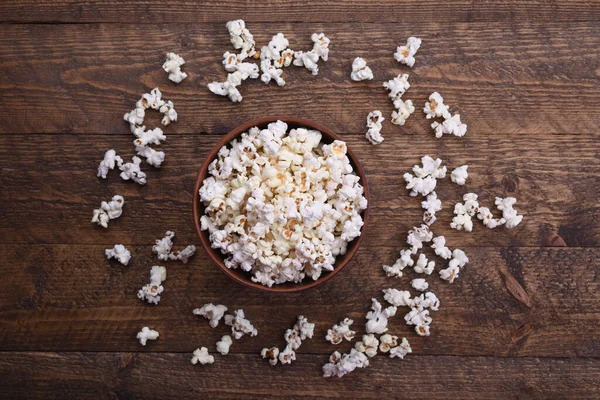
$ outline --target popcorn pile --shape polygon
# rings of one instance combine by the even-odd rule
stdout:
[[[319,131],[300,128],[288,130],[287,124],[279,120],[268,125],[267,129],[252,128],[228,145],[221,148],[216,159],[209,166],[210,177],[205,179],[199,193],[206,212],[201,218],[201,229],[209,231],[211,246],[228,256],[224,264],[229,268],[239,268],[252,274],[252,280],[268,287],[286,282],[298,283],[306,277],[316,280],[326,271],[333,271],[336,256],[345,254],[348,243],[360,236],[363,223],[361,212],[367,208],[367,201],[363,194],[363,188],[349,161],[345,142],[337,141],[327,145],[321,142],[322,135]]]
[[[291,364],[291,362],[296,360],[296,352],[300,347],[303,341],[307,339],[312,339],[314,333],[315,323],[309,323],[306,317],[300,315],[292,329],[289,329],[285,332],[284,337],[286,344],[285,348],[281,351],[277,347],[263,348],[261,352],[262,359],[267,359],[272,366],[276,365],[278,361],[282,364]]]
[[[225,81],[208,83],[208,88],[212,93],[222,96],[227,96],[233,102],[241,102],[243,98],[238,88],[247,78],[254,79],[260,77],[262,82],[267,84],[273,80],[280,86],[284,86],[286,82],[282,77],[283,73],[283,67],[287,67],[292,64],[296,66],[304,66],[314,75],[318,74],[318,60],[327,61],[328,57],[330,40],[322,33],[314,33],[311,37],[313,44],[313,49],[309,51],[295,51],[289,48],[289,41],[281,32],[274,36],[267,46],[263,46],[260,51],[256,51],[256,44],[252,35],[246,27],[245,23],[242,19],[230,21],[226,24],[230,37],[231,42],[234,48],[240,50],[239,54],[228,52],[223,54],[223,63],[225,70],[229,73]],[[258,64],[244,61],[250,57],[256,59],[260,58],[260,71]]]

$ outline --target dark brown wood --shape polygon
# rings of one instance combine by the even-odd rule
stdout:
[[[413,24],[404,22],[367,24],[357,23],[342,24],[314,23],[248,24],[258,43],[265,46],[276,32],[285,32],[296,50],[311,47],[310,35],[315,31],[324,31],[332,40],[330,60],[321,66],[319,75],[313,77],[305,68],[289,67],[284,72],[287,83],[283,88],[251,79],[239,88],[244,97],[242,103],[234,104],[224,97],[214,95],[205,87],[209,82],[226,78],[221,62],[223,53],[232,49],[224,23],[147,26],[112,24],[24,25],[0,24],[0,41],[2,68],[0,105],[7,116],[0,125],[0,133],[22,133],[125,134],[129,129],[121,116],[132,109],[141,95],[158,85],[167,99],[173,100],[181,120],[164,130],[172,134],[195,133],[223,134],[249,120],[270,114],[304,117],[325,125],[338,133],[364,133],[367,113],[379,108],[388,119],[384,124],[384,132],[426,137],[435,142],[422,110],[427,97],[434,91],[439,91],[453,110],[461,113],[472,137],[521,137],[526,134],[598,134],[600,107],[600,25],[595,22],[510,25],[504,22],[456,24],[449,27],[445,19]],[[393,126],[389,120],[393,107],[381,82],[404,72],[410,73],[411,88],[404,97],[413,101],[417,110],[404,127]],[[393,60],[393,52],[411,34],[424,38],[415,67],[410,69]],[[167,51],[176,51],[184,57],[189,78],[179,85],[170,82],[161,67]],[[376,75],[372,82],[352,82],[349,78],[352,60],[358,56],[365,57]],[[148,121],[157,123],[159,117],[151,115]],[[454,139],[445,137],[440,144]]]

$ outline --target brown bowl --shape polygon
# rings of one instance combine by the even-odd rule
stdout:
[[[361,235],[348,244],[346,255],[337,257],[333,272],[324,272],[316,281],[308,278],[299,283],[288,282],[270,287],[251,281],[250,274],[239,269],[228,269],[224,263],[225,255],[218,250],[211,248],[208,231],[201,231],[200,218],[204,213],[204,207],[199,198],[199,190],[208,175],[208,166],[215,159],[220,148],[228,144],[235,138],[246,132],[252,127],[256,126],[264,130],[269,123],[280,120],[288,124],[289,128],[304,127],[319,130],[322,134],[322,142],[329,143],[341,139],[329,129],[324,126],[306,119],[291,117],[280,117],[275,116],[260,118],[247,122],[236,128],[220,140],[207,156],[199,171],[194,191],[193,206],[193,214],[195,226],[202,245],[210,257],[219,267],[222,271],[232,279],[247,286],[271,292],[291,292],[303,290],[317,286],[329,280],[346,266],[359,247],[364,237],[368,219],[368,212],[370,204],[368,185],[364,170],[356,157],[348,147],[347,154],[355,171],[358,175],[364,188],[364,195],[368,202],[368,207],[362,214],[364,224],[361,230]]]

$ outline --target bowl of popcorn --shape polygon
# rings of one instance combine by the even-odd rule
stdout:
[[[199,172],[194,193],[193,214],[197,232],[204,249],[221,270],[234,280],[247,286],[275,292],[287,292],[303,290],[319,285],[330,279],[344,268],[360,246],[367,222],[369,193],[365,174],[357,158],[331,130],[321,125],[305,119],[290,117],[264,117],[243,124],[226,135],[209,153]]]

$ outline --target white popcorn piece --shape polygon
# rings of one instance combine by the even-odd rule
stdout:
[[[523,218],[523,216],[518,214],[517,211],[513,207],[517,200],[513,197],[508,197],[504,198],[496,197],[495,202],[497,209],[503,212],[503,218],[505,221],[505,226],[510,229],[511,229],[519,225]]]
[[[444,280],[448,281],[449,283],[453,283],[458,276],[461,268],[465,266],[469,261],[468,257],[466,255],[462,250],[458,249],[454,249],[452,253],[452,257],[449,262],[449,265],[446,269],[440,270],[440,277]]]
[[[367,132],[365,136],[370,142],[374,145],[380,144],[384,139],[380,132],[382,128],[382,124],[385,119],[382,115],[381,111],[376,110],[369,113],[367,117]]]
[[[285,80],[280,76],[283,74],[283,70],[278,68],[272,64],[272,60],[268,59],[261,60],[261,69],[262,73],[261,77],[261,81],[267,84],[272,80],[276,82],[278,86],[285,86]]]
[[[193,314],[201,316],[209,320],[209,323],[212,328],[216,328],[218,326],[219,322],[223,317],[225,313],[228,309],[225,305],[215,305],[211,303],[206,303],[201,308],[197,308],[193,310]]]
[[[296,332],[297,331],[301,340],[310,339],[312,338],[314,333],[315,323],[309,323],[306,317],[302,315],[297,317],[297,321],[293,328]]]
[[[432,249],[434,249],[436,255],[440,256],[440,257],[445,259],[449,259],[452,257],[452,253],[448,247],[446,247],[446,241],[444,236],[439,236],[432,239],[433,243],[431,246]]]
[[[424,112],[426,114],[426,118],[429,119],[437,117],[442,117],[445,119],[450,118],[449,107],[445,105],[442,96],[437,92],[433,92],[429,97],[429,101],[425,103]]]
[[[425,279],[421,278],[416,278],[418,279],[413,279],[411,282],[411,286],[415,289],[419,291],[423,292],[429,288],[429,285]]]
[[[176,234],[171,231],[167,231],[164,238],[156,240],[155,244],[152,249],[153,253],[157,254],[157,259],[165,261],[169,259],[168,255],[170,254],[173,244],[172,240]]]
[[[440,270],[439,272],[441,279],[448,281],[449,283],[453,283],[456,278],[458,277],[460,270],[458,267],[448,267],[448,268]]]
[[[426,200],[421,202],[422,207],[425,211],[423,217],[423,221],[427,225],[432,225],[436,220],[436,212],[442,210],[442,205],[441,200],[439,200],[435,191],[428,194]]]
[[[138,138],[134,140],[134,144],[136,147],[141,146],[146,146],[150,144],[160,145],[162,141],[166,141],[166,137],[163,132],[161,128],[156,128],[152,130],[145,130],[145,127],[141,127],[135,130],[134,135]]]
[[[419,310],[422,310],[427,308],[433,311],[439,311],[440,302],[436,295],[432,292],[428,292],[416,297],[412,299],[413,307]]]
[[[407,100],[405,101],[400,98],[394,101],[394,107],[397,109],[391,113],[391,122],[396,125],[403,126],[410,115],[414,114],[415,108],[411,100]]]
[[[162,67],[165,72],[169,74],[168,79],[176,83],[179,83],[188,76],[186,73],[181,71],[181,66],[186,63],[183,58],[172,52],[166,53],[166,60]]]
[[[364,368],[369,366],[369,361],[365,353],[360,352],[355,349],[351,349],[350,353],[341,355],[340,353],[336,351],[330,356],[329,363],[325,364],[322,369],[323,371],[323,377],[331,377],[336,376],[340,378],[353,371],[357,368]]]
[[[473,227],[472,216],[475,216],[479,211],[479,204],[477,200],[478,196],[474,193],[468,193],[463,196],[464,203],[458,203],[455,205],[454,212],[455,216],[450,224],[451,228],[458,230],[464,230],[471,233]]]
[[[355,336],[356,332],[350,329],[350,327],[354,321],[346,317],[345,319],[336,324],[330,329],[329,328],[326,336],[326,340],[335,345],[340,344],[344,340],[351,341]]]
[[[193,356],[191,360],[191,363],[195,365],[199,363],[202,365],[209,364],[213,364],[214,362],[214,356],[213,356],[208,353],[208,349],[205,347],[200,347],[202,348],[198,348],[193,352]]]
[[[330,39],[326,37],[324,33],[314,33],[311,35],[311,39],[313,42],[313,49],[312,51],[316,53],[323,61],[327,61],[328,59]]]
[[[294,56],[293,65],[302,67],[302,66],[309,70],[313,75],[318,75],[318,66],[319,54],[314,51],[303,52],[305,51],[295,51]]]
[[[253,36],[246,27],[245,22],[240,19],[238,20],[234,20],[227,22],[226,26],[229,33],[231,42],[234,48],[242,51],[238,57],[242,60],[251,56],[255,56],[256,52],[255,47],[255,42]]]
[[[406,172],[403,177],[407,184],[406,188],[412,192],[408,193],[412,196],[416,196],[419,194],[423,196],[427,196],[434,191],[437,184],[437,179],[445,178],[447,170],[446,166],[442,166],[442,159],[434,159],[427,155],[421,158],[422,166],[414,165],[412,169],[415,175]]]
[[[467,173],[468,165],[463,165],[461,166],[456,168],[452,171],[451,176],[451,181],[459,185],[463,185],[465,184],[468,177],[468,171]]]
[[[383,310],[381,304],[377,300],[373,298],[372,301],[371,311],[368,312],[366,316],[367,322],[365,326],[367,333],[374,333],[379,334],[383,333],[387,331],[388,318],[394,316],[396,313],[397,308],[395,306],[391,306],[384,309]]]
[[[364,353],[370,358],[376,355],[379,344],[378,339],[372,334],[368,334],[362,336],[362,341],[357,342],[355,345],[355,349],[360,352]]]
[[[107,259],[115,258],[117,261],[126,266],[131,258],[131,254],[129,250],[125,246],[121,244],[117,244],[111,249],[106,249],[105,252]]]
[[[165,156],[165,153],[161,151],[156,151],[148,146],[136,146],[136,151],[138,155],[145,158],[147,163],[152,166],[159,168],[164,160]]]
[[[131,180],[141,185],[145,185],[147,181],[146,180],[146,174],[140,169],[141,160],[138,156],[134,156],[131,163],[125,163],[119,166],[121,173],[120,175],[123,180]]]
[[[185,264],[187,264],[187,263],[191,257],[195,255],[196,247],[195,245],[188,245],[183,249],[179,251],[171,252],[168,256],[170,260],[176,260],[180,261]]]
[[[389,357],[392,358],[398,358],[403,359],[407,354],[412,353],[412,350],[410,345],[407,339],[403,337],[400,345],[391,348],[389,353],[390,353]],[[428,326],[426,326],[428,332]]]
[[[384,298],[387,302],[393,306],[399,307],[403,306],[412,307],[413,305],[413,301],[409,291],[401,291],[393,288],[383,289]]]
[[[409,74],[401,74],[396,77],[383,83],[383,87],[389,91],[388,95],[393,102],[395,102],[400,99],[406,91],[410,88],[410,83],[408,82]]]
[[[489,208],[485,207],[480,207],[477,215],[478,219],[480,219],[484,225],[490,229],[493,229],[504,224],[507,221],[503,218],[495,218]]]
[[[149,136],[148,144],[158,136],[160,136],[160,140],[156,143],[166,139],[161,130],[152,130],[150,134],[145,133],[145,127],[143,123],[145,116],[145,110],[149,108],[156,110],[164,114],[162,121],[162,125],[167,125],[171,122],[177,120],[177,114],[171,101],[166,102],[162,98],[162,94],[158,88],[154,88],[150,93],[143,94],[140,100],[136,104],[136,108],[128,113],[124,114],[124,120],[129,123],[131,132],[138,138],[143,138],[147,135]],[[145,146],[147,143],[142,142],[138,143],[133,142],[137,145]]]
[[[122,215],[122,209],[125,202],[123,197],[119,195],[115,195],[110,202],[102,201],[99,209],[95,209],[93,212],[93,217],[91,221],[92,223],[96,223],[102,227],[107,228],[110,220],[118,218]]]
[[[123,161],[116,153],[112,148],[105,153],[104,158],[100,163],[98,169],[97,176],[106,179],[109,170],[111,170],[118,166],[122,165]]]
[[[278,357],[281,364],[291,364],[291,362],[296,360],[296,354],[291,344],[288,344],[284,349],[284,350],[279,353],[279,357]]]
[[[412,257],[412,252],[409,250],[402,250],[400,253],[400,258],[396,260],[396,261],[392,266],[384,265],[383,269],[386,273],[388,277],[394,277],[401,278],[403,275],[402,270],[408,266],[413,266],[414,262],[411,257]]]
[[[420,310],[416,308],[412,308],[410,312],[405,315],[405,321],[407,325],[415,325],[415,331],[421,336],[429,336],[430,332],[429,326],[433,320],[429,315],[429,310]]]
[[[153,330],[147,327],[143,327],[141,331],[137,333],[137,338],[139,341],[141,345],[146,346],[147,341],[150,340],[156,340],[159,336],[159,332],[155,330]]]
[[[366,61],[360,57],[356,57],[352,64],[351,79],[354,81],[371,80],[374,78],[372,70],[368,67]]]
[[[397,343],[398,338],[397,336],[388,334],[385,334],[380,337],[379,342],[380,340],[379,350],[384,353],[388,352],[393,348],[398,346],[398,341]]]
[[[161,266],[153,266],[150,270],[150,283],[144,286],[138,292],[137,296],[140,300],[148,302],[148,303],[157,305],[160,301],[161,297],[160,295],[164,289],[161,283],[166,280],[167,276],[166,272],[166,268]]]
[[[227,355],[229,352],[230,347],[232,343],[232,339],[231,336],[227,335],[223,335],[220,341],[219,340],[216,344],[217,351],[222,355]]]
[[[411,68],[414,66],[415,62],[415,57],[414,57],[421,45],[422,41],[420,38],[414,37],[408,37],[406,46],[398,46],[396,51],[394,55],[395,60],[401,63],[406,65]]]
[[[256,336],[258,332],[250,322],[245,316],[243,309],[238,309],[233,312],[233,315],[229,314],[225,315],[224,320],[226,325],[231,326],[232,336],[238,341],[242,336],[247,335],[252,336],[250,337]]]
[[[418,259],[414,267],[413,268],[415,273],[430,275],[431,275],[435,267],[435,262],[433,261],[428,261],[428,260],[425,254],[420,254]]]
[[[433,234],[430,230],[429,226],[423,224],[419,227],[414,227],[408,231],[407,242],[408,245],[411,246],[411,250],[412,254],[417,254],[418,250],[423,248],[423,242],[429,242],[433,239]]]
[[[268,359],[269,363],[273,366],[277,364],[280,351],[277,347],[272,347],[270,348],[263,348],[261,351],[261,355],[263,359]]]
[[[217,95],[224,96],[228,96],[232,102],[241,102],[243,98],[241,94],[237,88],[243,80],[244,74],[239,71],[235,71],[235,72],[228,74],[226,81],[222,82],[212,82],[207,85],[208,89],[213,93]]]
[[[458,137],[462,137],[466,134],[468,127],[466,124],[462,123],[459,114],[455,114],[454,116],[446,118],[441,124],[437,121],[432,123],[431,126],[435,133],[436,138],[441,138],[444,134],[449,135],[453,135]]]
[[[174,104],[170,100],[166,102],[159,108],[159,110],[163,115],[161,122],[162,125],[165,126],[169,125],[172,122],[177,121],[178,115],[174,107]]]

